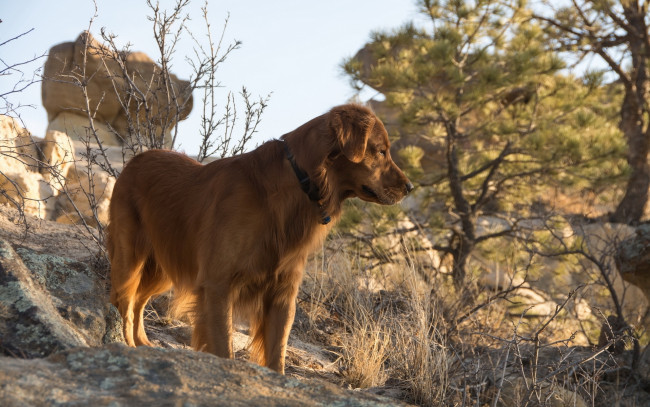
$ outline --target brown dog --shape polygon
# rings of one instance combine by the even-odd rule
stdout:
[[[382,122],[369,110],[359,105],[342,105],[276,140],[267,142],[251,152],[203,165],[179,153],[153,150],[137,155],[126,167],[116,183],[111,201],[108,248],[111,262],[111,300],[124,319],[124,336],[128,346],[150,345],[143,326],[143,310],[150,297],[174,287],[176,307],[192,308],[193,328],[192,347],[232,359],[233,313],[248,319],[252,338],[252,353],[257,362],[282,373],[287,342],[295,311],[295,301],[307,257],[322,241],[340,214],[342,202],[350,196],[381,204],[393,204],[398,202],[414,187],[390,157],[388,136]]]

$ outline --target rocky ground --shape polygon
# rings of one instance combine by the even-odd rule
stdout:
[[[385,399],[363,392],[354,392],[323,382],[303,381],[287,376],[282,376],[267,369],[242,361],[221,359],[208,354],[189,350],[154,348],[129,348],[120,344],[111,344],[100,347],[76,347],[56,352],[48,357],[35,359],[2,358],[1,362],[3,367],[0,373],[0,398],[5,406],[37,406],[60,405],[97,406],[139,406],[148,405],[209,406],[381,406],[402,405],[396,400]]]

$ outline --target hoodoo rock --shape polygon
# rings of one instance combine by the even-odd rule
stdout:
[[[62,43],[52,47],[44,67],[42,87],[42,101],[48,116],[48,129],[66,132],[73,140],[94,141],[95,135],[88,135],[90,109],[98,139],[108,145],[120,145],[142,127],[153,124],[164,137],[165,146],[171,142],[170,130],[176,121],[185,119],[191,111],[193,102],[190,82],[179,79],[174,75],[166,72],[143,52],[117,51],[97,42],[89,32],[82,32],[74,42]]]

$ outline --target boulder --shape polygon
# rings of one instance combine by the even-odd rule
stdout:
[[[66,223],[81,223],[82,217],[89,226],[97,227],[97,220],[105,225],[108,221],[108,209],[115,178],[100,167],[106,160],[101,155],[100,147],[97,143],[72,140],[65,131],[49,130],[43,140],[32,138],[28,131],[19,126],[16,120],[7,116],[0,116],[0,191],[0,204],[5,204],[17,208],[27,214],[34,215],[42,219],[51,219]],[[119,146],[103,146],[103,150],[110,164],[117,173],[122,169],[124,161],[129,159],[135,153]],[[81,117],[63,112],[63,116],[77,117],[78,125],[82,124]],[[89,199],[89,191],[94,191],[94,197]],[[88,160],[89,156],[95,156],[94,160]],[[88,165],[92,165],[92,171],[88,170]]]
[[[73,147],[70,139],[66,133],[54,130],[49,130],[41,143],[41,149],[43,156],[43,165],[41,169],[44,178],[49,181],[53,179],[64,181],[69,169],[74,165],[75,157]]]
[[[98,136],[105,145],[120,145],[129,133],[129,119],[132,126],[144,126],[145,122],[154,122],[154,126],[164,123],[166,128],[163,136],[167,146],[172,139],[169,130],[177,120],[185,120],[192,108],[191,84],[187,81],[181,80],[171,73],[168,78],[161,74],[163,69],[144,53],[123,51],[117,52],[98,42],[87,32],[82,32],[75,41],[59,44],[51,48],[44,67],[42,87],[42,99],[50,124],[48,130],[65,131],[72,139],[87,140],[89,123],[86,111],[90,106]],[[81,83],[86,84],[84,93]]]
[[[350,391],[322,382],[305,383],[255,365],[236,360],[222,359],[206,353],[177,349],[165,349],[145,347],[131,348],[118,344],[114,344],[101,348],[78,348],[62,351],[45,359],[27,360],[0,357],[0,398],[5,406],[24,406],[77,405],[100,406],[118,405],[249,406],[253,405],[276,406],[403,406],[401,402],[366,393]]]
[[[93,238],[88,230],[74,226],[61,224],[53,221],[43,220],[28,214],[22,217],[16,208],[0,205],[0,239],[8,242],[14,247],[26,248],[39,253],[55,253],[60,257],[92,264],[98,256],[98,247],[93,243]]]
[[[38,171],[39,166],[38,162],[39,154],[37,142],[27,129],[23,128],[17,120],[9,116],[4,115],[0,115],[0,152],[0,170],[4,171],[15,171],[22,172],[25,167],[32,172]]]
[[[82,141],[89,141],[96,143],[95,136],[89,130],[90,125],[87,117],[74,112],[65,111],[59,113],[48,122],[47,132],[54,131],[65,133],[73,140]],[[106,146],[122,146],[122,140],[115,130],[111,130],[108,124],[99,120],[95,120],[93,124],[98,139]]]
[[[0,192],[0,204],[7,204],[19,208],[26,213],[35,215],[44,218],[51,214],[54,208],[54,200],[47,200],[56,193],[39,172],[41,155],[39,141],[33,138],[29,132],[21,126],[16,119],[0,114]]]
[[[113,306],[109,304],[105,284],[83,263],[53,255],[39,254],[29,249],[21,248],[14,249],[8,242],[0,239],[0,332],[2,336],[0,340],[0,353],[11,356],[27,358],[44,357],[62,349],[68,349],[80,346],[99,346],[108,342],[120,341],[120,318]]]
[[[22,171],[7,171],[0,167],[0,202],[0,203],[12,205],[17,207],[29,214],[35,215],[43,219],[48,217],[54,210],[54,199],[50,199],[55,195],[55,191],[40,173],[26,170]]]
[[[97,222],[107,225],[109,218],[109,210],[110,200],[116,179],[97,167],[95,167],[91,178],[84,167],[79,167],[71,168],[67,173],[65,194],[61,194],[56,201],[56,209],[55,220],[60,223],[77,224],[81,223],[81,218],[89,225],[93,227],[97,227]]]
[[[513,316],[539,317],[544,318],[550,316],[555,312],[557,305],[555,302],[546,298],[541,294],[532,289],[522,287],[514,291],[508,298],[508,313]]]
[[[446,149],[444,141],[445,132],[442,126],[420,125],[409,125],[399,118],[404,112],[398,107],[393,106],[385,100],[370,100],[368,103],[381,119],[390,135],[395,139],[391,147],[392,156],[400,167],[410,170],[408,160],[404,160],[400,152],[410,148],[416,148],[421,152],[418,156],[418,179],[421,184],[429,184],[435,182],[446,170]],[[408,43],[398,40],[394,41],[386,40],[378,40],[365,44],[349,61],[346,68],[352,71],[355,79],[386,96],[394,92],[403,92],[400,81],[383,80],[374,74],[382,69],[382,64],[390,60],[399,61],[402,65],[422,58],[424,54],[417,56],[416,48],[410,48]],[[453,96],[456,92],[453,78],[444,72],[430,72],[426,83],[419,84],[433,94]],[[534,89],[526,87],[518,87],[505,90],[499,102],[503,105],[518,103],[528,104],[534,94]],[[464,115],[463,126],[458,130],[465,131],[483,124],[480,114]],[[466,72],[470,89],[478,78],[470,72]],[[427,122],[425,117],[417,117],[418,121]],[[425,47],[420,50],[425,53]]]
[[[647,299],[650,301],[650,225],[644,224],[636,228],[635,235],[625,240],[621,243],[615,256],[616,265],[623,279],[624,280],[640,288]]]
[[[391,156],[400,167],[417,173],[422,178],[421,182],[426,183],[439,176],[446,168],[445,148],[441,138],[425,134],[419,129],[406,129],[400,119],[398,110],[381,101],[372,99],[367,102],[369,106],[382,120],[392,140],[391,149]],[[412,149],[418,149],[421,153],[415,155],[412,162],[404,157],[412,154]]]

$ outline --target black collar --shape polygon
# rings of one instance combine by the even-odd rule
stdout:
[[[293,154],[290,150],[288,144],[285,140],[280,140],[283,144],[286,155],[286,157],[290,163],[295,174],[299,182],[302,191],[307,195],[309,199],[317,205],[321,211],[322,218],[320,223],[324,225],[331,221],[331,217],[325,212],[319,201],[321,200],[320,193],[318,186],[310,180],[308,173],[299,167],[296,162]]]

